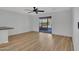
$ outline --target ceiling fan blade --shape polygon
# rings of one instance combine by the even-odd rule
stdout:
[[[39,12],[44,12],[44,10],[36,10]]]
[[[36,14],[38,14],[38,11],[36,11]]]
[[[31,12],[27,12],[29,13],[33,13],[33,11],[29,11]]]
[[[24,11],[33,11],[29,9],[28,9],[24,9]]]

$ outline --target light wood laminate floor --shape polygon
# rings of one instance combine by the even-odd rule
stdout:
[[[72,39],[70,37],[66,37],[57,35],[53,35],[45,33],[33,32],[27,32],[29,33],[25,33],[12,36],[9,37],[9,42],[4,44],[1,44],[0,46],[0,50],[3,51],[73,51],[73,46]]]

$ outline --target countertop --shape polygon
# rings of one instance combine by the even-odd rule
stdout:
[[[15,28],[9,27],[0,27],[0,30],[6,30],[13,29]]]

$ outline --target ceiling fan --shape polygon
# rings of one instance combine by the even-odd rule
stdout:
[[[44,12],[44,10],[40,10],[36,7],[33,7],[33,10],[25,9],[25,11],[29,11],[26,13],[31,13],[35,12],[37,15],[39,11],[40,12]]]

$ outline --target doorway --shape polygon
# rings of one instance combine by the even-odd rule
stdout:
[[[39,17],[39,32],[50,33],[52,33],[52,27],[51,16],[47,16],[49,17]]]

